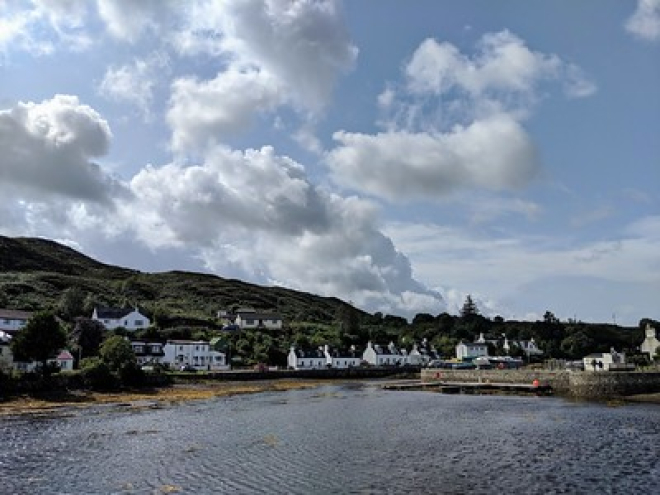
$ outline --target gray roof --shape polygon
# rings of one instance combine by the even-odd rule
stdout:
[[[18,310],[4,309],[0,309],[0,319],[23,320],[28,320],[34,313],[30,312]]]
[[[137,309],[135,308],[123,308],[101,307],[96,307],[97,317],[100,319],[120,319],[126,316]]]

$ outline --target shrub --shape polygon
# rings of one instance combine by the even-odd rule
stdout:
[[[128,386],[142,386],[145,382],[145,374],[143,370],[136,364],[131,362],[123,365],[119,368],[119,377],[123,385]]]
[[[116,388],[118,384],[116,378],[111,372],[109,367],[97,357],[84,358],[81,363],[81,373],[84,385],[95,390],[110,390]]]

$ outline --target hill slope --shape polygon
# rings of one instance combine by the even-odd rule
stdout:
[[[77,286],[98,304],[119,305],[128,304],[140,306],[148,310],[192,320],[205,321],[212,319],[218,310],[239,306],[247,306],[264,311],[278,311],[286,320],[329,322],[333,320],[339,308],[346,305],[343,301],[279,287],[266,287],[207,274],[177,271],[160,273],[146,273],[101,263],[70,248],[49,240],[33,238],[11,238],[0,236],[0,307],[33,310],[55,306],[66,288]]]

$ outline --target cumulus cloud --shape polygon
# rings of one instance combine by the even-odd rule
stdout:
[[[474,56],[463,54],[455,45],[428,39],[421,43],[403,69],[403,83],[389,84],[378,98],[378,105],[384,116],[379,122],[387,131],[373,135],[340,131],[333,134],[337,145],[326,157],[336,183],[391,200],[438,199],[461,189],[479,189],[497,191],[521,188],[534,178],[539,169],[535,148],[531,138],[521,124],[529,115],[538,99],[539,87],[548,82],[560,83],[567,97],[585,97],[597,90],[578,66],[564,62],[556,55],[531,51],[520,38],[506,30],[498,33],[487,33],[479,41]]]
[[[266,72],[253,70],[242,71],[231,68],[220,73],[212,80],[200,80],[190,77],[177,79],[172,85],[172,94],[167,119],[173,131],[172,143],[174,149],[179,150],[198,147],[223,141],[228,135],[232,135],[249,127],[257,113],[272,110],[283,101],[284,95],[277,79]]]
[[[521,39],[507,30],[496,33],[487,33],[479,41],[476,54],[472,57],[463,54],[451,43],[440,43],[432,39],[425,40],[416,50],[405,69],[407,87],[412,93],[443,95],[453,90],[463,91],[472,97],[495,96],[503,100],[506,96],[531,97],[538,84],[546,80],[566,80],[567,90],[572,96],[586,96],[595,91],[595,87],[577,66],[565,63],[556,54],[546,54],[530,50]]]
[[[660,40],[660,0],[638,0],[637,7],[635,11],[625,23],[625,27],[627,31],[637,37],[651,41],[655,41]]]
[[[458,126],[450,132],[440,133],[395,131],[374,135],[340,132],[335,133],[334,138],[340,145],[328,154],[327,161],[332,170],[336,181],[392,200],[422,197],[431,199],[464,188],[482,188],[492,190],[503,190],[523,186],[534,176],[537,167],[534,147],[529,137],[519,124],[508,115],[502,114],[474,122],[466,127]]]
[[[107,153],[111,137],[110,127],[93,108],[80,103],[76,96],[57,95],[53,98],[39,103],[19,103],[12,109],[0,111],[0,147],[3,151],[0,161],[0,177],[4,188],[17,187],[48,194],[57,194],[90,201],[108,202],[119,185],[91,160]]]
[[[190,11],[186,28],[182,30],[176,46],[182,53],[206,51],[214,55],[224,55],[240,67],[255,67],[268,72],[288,88],[291,100],[305,109],[317,111],[326,104],[338,75],[352,68],[358,50],[351,44],[343,19],[340,3],[335,0],[298,0],[283,2],[276,0],[226,0],[199,3]]]
[[[378,213],[373,204],[353,197],[345,198],[320,189],[310,183],[302,166],[289,158],[277,155],[271,147],[254,150],[238,151],[216,146],[206,154],[204,161],[197,165],[185,166],[173,163],[159,168],[145,168],[129,183],[136,202],[126,202],[118,206],[120,217],[133,228],[136,236],[153,250],[181,246],[196,247],[207,269],[215,272],[349,299],[364,307],[397,308],[411,313],[419,309],[412,303],[441,305],[438,295],[427,289],[414,279],[409,261],[377,227]]]
[[[92,39],[84,29],[83,22],[88,13],[88,3],[83,0],[34,0],[30,6],[20,5],[16,2],[6,2],[0,3],[0,51],[6,53],[10,51],[25,51],[35,55],[47,55],[54,52],[57,45],[64,46],[69,50],[81,50],[89,47],[92,43]]]
[[[287,104],[306,116],[308,122],[326,106],[338,76],[353,66],[357,51],[350,41],[344,25],[339,2],[332,0],[297,0],[290,2],[267,0],[231,0],[222,2],[198,2],[187,12],[185,25],[174,37],[174,47],[183,55],[207,54],[222,62],[222,68],[213,79],[181,78],[173,82],[168,121],[173,131],[173,148],[179,150],[223,142],[226,136],[246,129],[258,116]],[[305,148],[319,151],[319,144],[310,125],[304,125],[293,137]]]
[[[146,119],[150,119],[150,108],[155,88],[164,74],[168,74],[168,60],[165,54],[156,53],[144,59],[135,59],[132,64],[128,64],[117,67],[112,66],[107,69],[98,91],[104,96],[113,100],[126,102],[135,105],[139,109]]]

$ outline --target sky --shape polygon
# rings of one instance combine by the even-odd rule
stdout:
[[[0,0],[0,235],[35,236],[57,240],[101,261],[146,271],[189,270],[338,297],[368,311],[411,317],[418,313],[457,313],[469,293],[484,315],[536,321],[548,310],[561,319],[636,325],[641,318],[660,318],[660,0],[457,1],[333,0]]]

